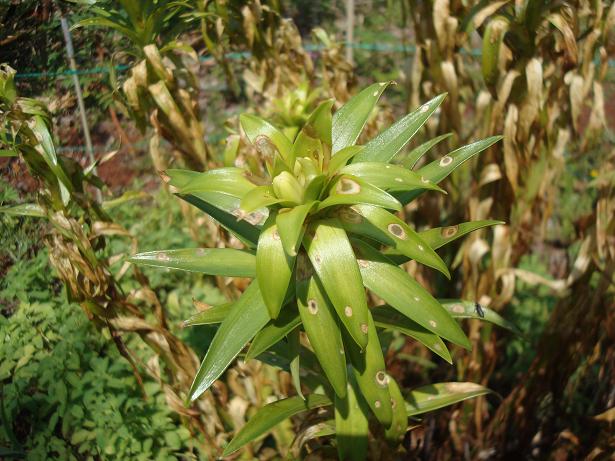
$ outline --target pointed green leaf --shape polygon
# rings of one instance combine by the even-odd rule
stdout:
[[[246,213],[250,213],[256,210],[282,202],[282,199],[277,198],[271,185],[262,185],[254,188],[241,197],[241,209]]]
[[[304,222],[309,212],[315,204],[315,202],[311,202],[292,208],[281,209],[277,214],[276,221],[277,229],[285,252],[291,256],[296,256],[302,240],[304,232]]]
[[[327,172],[331,175],[335,174],[338,170],[346,165],[350,159],[351,159],[360,152],[361,152],[364,146],[358,145],[352,145],[344,148],[338,152],[330,159]]]
[[[382,93],[390,82],[383,82],[370,85],[352,98],[333,115],[332,124],[332,153],[334,154],[346,147],[354,145]]]
[[[192,272],[232,277],[256,277],[256,259],[253,253],[243,250],[228,248],[215,248],[211,249],[199,248],[167,250],[140,253],[129,258],[129,262],[139,265],[167,268]]]
[[[233,307],[233,303],[226,303],[224,304],[210,307],[193,315],[182,323],[182,327],[216,324],[223,322]]]
[[[401,441],[405,433],[408,426],[408,417],[406,411],[404,398],[398,385],[394,378],[389,377],[388,386],[389,393],[391,397],[391,402],[393,410],[393,419],[390,427],[385,429],[385,436],[388,442],[393,446],[397,446]]]
[[[347,387],[346,398],[335,397],[334,405],[335,413],[335,430],[338,454],[340,461],[361,461],[366,459],[368,450],[368,440],[369,430],[368,423],[369,407],[360,394],[357,389],[357,385],[351,373]]]
[[[341,225],[349,232],[369,237],[393,248],[406,256],[441,272],[450,279],[450,274],[446,265],[433,249],[412,229],[403,221],[384,209],[367,205],[355,205],[349,208],[342,208],[337,212]]]
[[[439,106],[446,96],[446,94],[442,94],[437,96],[401,119],[372,139],[366,144],[364,150],[354,158],[353,163],[362,162],[376,162],[387,163],[391,161],[398,153],[412,138]]]
[[[318,106],[310,115],[307,122],[308,129],[311,133],[311,127],[313,130],[315,135],[329,146],[332,146],[332,113],[331,111],[334,103],[334,99],[328,99],[319,104]]]
[[[337,205],[351,205],[359,203],[369,204],[398,211],[401,210],[401,204],[393,196],[382,190],[356,177],[348,175],[342,175],[333,182],[327,198],[320,203],[318,210]]]
[[[304,238],[304,244],[310,260],[327,295],[342,322],[355,342],[363,349],[367,344],[367,334],[366,330],[368,309],[366,296],[356,259],[346,234],[335,220],[322,221],[311,226]]]
[[[411,151],[406,155],[403,158],[400,162],[404,167],[412,169],[421,158],[426,153],[432,148],[443,140],[447,139],[452,136],[452,133],[448,133],[436,137],[418,146]]]
[[[471,158],[502,139],[502,136],[493,136],[467,145],[453,151],[439,159],[432,162],[420,168],[417,172],[418,174],[434,183],[439,183],[458,167]],[[406,193],[399,194],[399,198],[402,203],[407,204],[415,198],[419,196],[425,190],[417,190]]]
[[[505,223],[503,221],[491,220],[481,220],[462,223],[457,225],[430,229],[419,233],[420,237],[431,247],[435,250],[473,231],[486,227]]]
[[[428,385],[418,388],[410,392],[406,398],[406,407],[408,416],[413,416],[436,410],[462,401],[491,393],[491,390],[478,384],[467,382],[445,382]]]
[[[185,194],[192,194],[198,192],[215,192],[227,194],[236,197],[241,198],[256,186],[245,177],[249,173],[242,169],[233,167],[227,167],[205,171],[194,176],[182,187],[178,187],[180,193]]]
[[[257,278],[262,295],[270,314],[271,318],[276,319],[283,304],[289,285],[295,262],[295,257],[287,254],[284,250],[280,236],[275,223],[277,214],[273,213],[270,216],[264,226],[259,238],[256,255],[256,272]]]
[[[446,192],[435,184],[430,183],[430,181],[422,177],[417,173],[397,165],[385,164],[374,162],[362,162],[349,164],[340,170],[340,174],[348,174],[359,178],[375,186],[384,190],[397,192],[404,191],[409,191],[417,189],[424,189],[435,190],[441,192]]]
[[[521,331],[511,322],[507,320],[491,309],[490,309],[475,302],[450,299],[438,300],[449,312],[454,318],[459,318],[463,319],[468,318],[486,321],[510,331],[521,336]]]
[[[279,342],[299,326],[301,322],[300,318],[296,310],[288,305],[285,309],[283,309],[277,319],[270,320],[268,324],[256,335],[249,348],[244,359],[247,361],[255,358]]]
[[[428,292],[406,272],[389,261],[376,250],[360,240],[353,239],[352,243],[359,258],[359,265],[363,281],[366,287],[392,307],[410,319],[418,323],[425,328],[450,341],[468,349],[472,348],[470,342],[458,324],[430,293]]]
[[[389,306],[384,305],[371,309],[372,316],[377,327],[392,330],[396,330],[418,341],[452,365],[452,359],[449,351],[442,339],[436,334],[431,332],[412,320],[404,316]]]
[[[0,157],[5,157],[3,158],[10,157],[17,157],[19,154],[17,150],[11,149],[0,149]]]
[[[210,387],[222,374],[250,340],[265,326],[269,319],[269,315],[256,282],[254,280],[234,305],[217,331],[193,382],[189,394],[190,401],[194,401]]]
[[[333,308],[324,294],[314,275],[307,280],[297,281],[297,296],[299,312],[303,326],[317,358],[335,393],[342,398],[345,396],[347,382],[345,354],[338,322]],[[305,274],[310,272],[309,262],[300,257],[298,263],[298,274]]]
[[[355,378],[362,395],[380,423],[389,428],[392,421],[393,414],[390,395],[388,389],[388,385],[389,377],[386,372],[384,358],[374,322],[370,313],[368,311],[368,322],[366,330],[368,331],[368,343],[364,351],[361,351],[352,340],[346,342],[346,348],[352,367]]]
[[[304,401],[301,397],[292,397],[271,403],[258,410],[256,414],[244,425],[227,446],[223,453],[224,457],[228,456],[269,431],[278,424],[286,419],[301,413],[314,409],[331,405],[331,401],[326,396],[317,394],[307,395]]]
[[[274,151],[277,150],[283,159],[288,163],[291,154],[292,144],[290,140],[281,132],[268,122],[256,116],[249,114],[242,114],[240,117],[240,123],[250,142],[254,145],[261,154],[274,158]]]

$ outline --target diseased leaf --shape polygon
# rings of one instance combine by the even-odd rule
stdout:
[[[243,250],[228,248],[191,248],[187,249],[152,251],[137,254],[129,258],[129,262],[143,266],[150,266],[202,273],[210,275],[216,275],[232,277],[256,277],[256,259],[253,253]]]
[[[347,162],[360,152],[364,146],[358,145],[352,145],[354,146],[349,146],[342,149],[334,155],[332,157],[329,162],[328,169],[329,174],[335,174],[339,169],[347,164]]]
[[[331,206],[342,205],[351,205],[359,203],[368,204],[395,210],[397,211],[401,210],[401,204],[394,197],[383,190],[376,187],[356,177],[348,175],[343,175],[335,180],[332,184],[328,197],[322,201],[318,207],[318,211]]]
[[[199,192],[214,192],[227,194],[235,197],[240,198],[256,187],[255,185],[246,178],[247,172],[242,169],[234,167],[221,168],[209,170],[192,176],[192,178],[180,187],[176,186],[181,194],[193,194]]]
[[[254,188],[241,197],[241,209],[246,213],[250,213],[256,210],[282,202],[282,199],[277,198],[271,185],[262,185]]]
[[[189,394],[190,401],[194,401],[210,387],[222,374],[250,340],[265,326],[269,319],[269,315],[257,283],[253,281],[239,299],[235,303],[217,331],[192,384]]]
[[[365,329],[368,333],[368,342],[364,351],[361,351],[352,340],[346,342],[346,349],[352,365],[352,370],[361,393],[372,411],[380,423],[389,428],[392,421],[393,414],[390,395],[388,389],[388,382],[390,378],[387,374],[383,354],[375,325],[370,313],[368,311],[368,323]]]
[[[291,154],[292,144],[290,140],[281,132],[268,122],[256,116],[249,114],[242,114],[240,117],[240,123],[249,140],[261,154],[274,158],[274,151],[278,151],[282,159],[290,166],[289,159]]]
[[[362,162],[378,162],[387,163],[391,161],[398,153],[412,138],[439,106],[446,96],[446,94],[441,94],[432,99],[398,121],[369,141],[361,153],[354,158],[353,163]]]
[[[394,192],[409,191],[417,189],[425,189],[436,190],[440,192],[444,192],[440,187],[412,171],[397,165],[385,164],[374,162],[363,162],[359,163],[353,163],[344,167],[340,171],[341,174],[348,174],[360,178],[381,189]]]
[[[417,282],[406,272],[393,264],[383,256],[379,252],[360,240],[352,239],[352,243],[359,259],[359,265],[363,281],[366,287],[392,307],[410,319],[418,323],[425,328],[450,341],[468,349],[472,348],[470,342],[458,324],[442,306]]]
[[[345,232],[335,220],[317,222],[310,227],[304,238],[304,244],[311,262],[323,286],[339,317],[352,338],[363,349],[367,344],[367,334],[366,330],[368,310],[366,296],[356,259]]]
[[[270,321],[262,330],[257,333],[248,350],[245,357],[246,361],[257,357],[287,336],[300,325],[301,320],[295,308],[291,306],[287,306],[280,314],[278,318]]]
[[[349,208],[341,208],[338,212],[340,224],[349,232],[369,237],[393,248],[411,259],[438,270],[450,279],[450,274],[447,266],[429,245],[422,240],[420,236],[403,221],[387,211],[370,205],[355,205]]]
[[[346,393],[347,378],[346,373],[346,358],[338,321],[333,308],[324,294],[315,276],[310,276],[305,280],[297,280],[297,297],[299,311],[304,328],[316,356],[336,395],[343,398]],[[306,257],[302,254],[298,259],[297,275],[308,275],[311,270]]]
[[[425,386],[415,389],[408,394],[406,398],[406,408],[408,416],[413,416],[436,410],[462,401],[491,393],[491,390],[478,384],[467,382],[445,382]]]
[[[369,430],[368,423],[369,407],[358,391],[356,382],[351,372],[349,379],[346,396],[345,398],[335,397],[334,405],[335,413],[335,428],[338,456],[341,461],[361,461],[366,459],[368,450],[368,440]]]
[[[333,115],[332,124],[332,148],[333,154],[348,146],[354,145],[378,100],[390,82],[383,82],[370,85],[352,98]]]
[[[426,153],[432,148],[443,140],[447,139],[452,136],[452,133],[448,133],[443,135],[438,136],[418,146],[411,151],[401,159],[400,164],[407,168],[413,169],[416,164],[422,157]]]
[[[449,311],[452,317],[461,319],[470,318],[485,321],[501,327],[514,333],[520,335],[523,333],[511,322],[507,320],[491,309],[490,309],[475,302],[451,299],[443,299],[438,301]]]
[[[388,442],[393,446],[397,446],[400,442],[405,433],[408,426],[408,417],[406,411],[404,398],[398,385],[394,378],[389,377],[388,384],[388,388],[391,399],[391,403],[393,411],[393,418],[390,427],[385,429],[385,436]]]
[[[278,424],[286,419],[301,413],[314,409],[331,405],[331,401],[326,396],[317,394],[309,394],[304,401],[301,397],[292,397],[280,400],[269,404],[258,410],[256,414],[244,425],[227,446],[223,453],[224,457],[228,456],[269,431]]]
[[[317,136],[317,137],[328,145],[332,144],[331,132],[332,122],[332,112],[331,112],[334,102],[333,98],[322,102],[318,106],[310,115],[306,124],[313,128],[314,132]]]
[[[439,159],[432,162],[420,168],[417,173],[432,182],[437,184],[449,175],[453,171],[462,164],[471,158],[502,139],[502,136],[493,136],[467,145],[453,151]],[[398,199],[405,205],[417,197],[426,190],[415,190],[410,192],[399,194]]]
[[[426,329],[417,323],[404,316],[390,306],[383,305],[371,309],[372,316],[377,327],[392,330],[396,330],[418,341],[452,365],[452,359],[449,351],[442,339],[436,334]]]
[[[419,233],[420,237],[431,247],[435,250],[475,230],[486,227],[505,223],[503,221],[489,220],[483,220],[481,221],[474,221],[463,223],[457,225],[430,229]]]

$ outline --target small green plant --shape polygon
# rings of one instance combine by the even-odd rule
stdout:
[[[272,364],[272,354],[290,370],[298,395],[264,406],[240,431],[224,450],[226,456],[255,439],[286,418],[310,409],[333,406],[328,433],[335,433],[339,459],[361,460],[367,455],[368,421],[374,416],[383,429],[386,440],[396,447],[408,426],[408,417],[489,391],[473,383],[440,383],[412,391],[405,400],[397,383],[387,372],[377,329],[398,330],[420,342],[450,363],[452,358],[443,340],[468,348],[470,343],[454,317],[482,318],[507,326],[495,312],[476,308],[474,303],[455,301],[439,302],[399,265],[412,259],[450,276],[447,267],[434,250],[476,229],[499,223],[495,221],[478,221],[417,232],[393,213],[425,191],[444,192],[437,185],[458,166],[500,140],[499,135],[462,147],[415,171],[390,163],[444,100],[445,94],[435,97],[362,146],[355,144],[387,83],[376,83],[363,90],[332,115],[333,100],[324,101],[315,109],[293,141],[269,123],[253,115],[242,115],[241,127],[265,161],[268,177],[255,177],[242,168],[228,167],[200,173],[183,170],[168,170],[163,177],[183,199],[202,209],[245,243],[247,249],[185,249],[140,253],[131,259],[134,263],[233,277],[256,278],[236,302],[212,307],[186,321],[187,325],[222,323],[191,386],[190,397],[193,401],[205,392],[252,340],[244,359],[258,358]],[[388,304],[370,308],[365,288]],[[417,149],[413,155],[419,157],[428,149]]]

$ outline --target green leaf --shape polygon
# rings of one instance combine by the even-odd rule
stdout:
[[[251,344],[245,357],[246,361],[257,357],[287,336],[300,325],[301,320],[296,310],[290,306],[282,310],[278,318],[274,320],[270,320],[268,324],[257,334]]]
[[[226,229],[232,233],[249,246],[256,247],[260,232],[259,228],[243,219],[239,220],[236,216],[212,204],[210,197],[205,198],[204,194],[177,194],[178,197],[195,206],[209,215],[219,223]]]
[[[223,453],[224,457],[228,456],[272,429],[272,428],[286,419],[301,413],[314,409],[331,405],[331,401],[326,396],[317,394],[307,395],[305,401],[300,397],[292,397],[271,403],[258,410],[256,414],[244,425],[227,446]]]
[[[442,339],[436,334],[431,332],[412,320],[404,316],[389,306],[384,305],[370,309],[372,316],[377,327],[392,330],[396,330],[418,341],[452,365],[452,359],[449,351]]]
[[[319,104],[317,108],[311,113],[307,121],[306,125],[311,134],[310,128],[313,128],[314,134],[327,145],[332,146],[332,113],[331,111],[334,103],[334,99],[328,99]]]
[[[347,378],[344,348],[337,318],[334,313],[333,308],[324,294],[315,276],[311,276],[306,280],[297,280],[297,296],[299,312],[303,326],[316,356],[336,395],[343,398],[346,393]],[[310,272],[309,262],[300,256],[297,273],[301,275]]]
[[[361,351],[353,341],[347,341],[346,345],[346,349],[352,365],[352,370],[361,393],[372,411],[376,416],[379,422],[386,427],[389,427],[392,421],[393,414],[390,395],[388,389],[388,382],[389,378],[386,372],[384,359],[376,328],[370,313],[368,311],[368,342],[364,351]]]
[[[390,82],[383,82],[370,85],[352,98],[333,115],[332,124],[332,153],[334,154],[346,147],[354,145],[378,100]]]
[[[430,229],[419,233],[420,237],[433,249],[437,249],[473,231],[486,227],[505,223],[503,221],[491,220],[481,220],[462,223],[457,225]]]
[[[252,282],[239,299],[234,304],[231,310],[218,329],[192,384],[189,394],[190,401],[195,400],[208,389],[221,375],[245,346],[266,324],[269,320],[269,315],[256,282]]]
[[[167,268],[200,273],[233,277],[256,277],[256,259],[253,253],[243,250],[228,248],[215,248],[211,249],[199,248],[153,251],[140,253],[129,258],[129,262],[139,265]]]
[[[11,149],[0,149],[0,157],[17,157],[19,154],[17,150]]]
[[[247,213],[282,202],[283,200],[276,197],[271,185],[262,185],[254,188],[245,194],[241,199],[241,209]]]
[[[446,382],[428,385],[418,388],[410,392],[406,398],[406,408],[408,416],[413,416],[436,410],[462,401],[491,393],[492,391],[485,387],[474,383],[466,382]]]
[[[435,97],[411,113],[407,115],[395,123],[368,142],[362,152],[354,158],[353,163],[362,162],[378,162],[387,163],[391,161],[398,153],[411,139],[440,105],[446,96],[446,93]]]
[[[508,18],[499,15],[492,18],[486,25],[483,37],[482,56],[482,72],[483,78],[488,88],[493,88],[497,83],[500,72],[500,55],[504,38],[510,26]]]
[[[435,184],[430,183],[426,178],[423,178],[417,173],[397,165],[384,164],[376,162],[362,162],[348,165],[340,170],[340,174],[348,174],[359,178],[377,187],[385,190],[398,192],[419,189],[426,189],[435,190],[446,193],[445,191]]]
[[[260,235],[257,248],[256,257],[256,272],[257,278],[262,295],[270,314],[271,318],[276,319],[284,302],[285,296],[288,290],[295,262],[295,257],[287,254],[284,250],[281,239],[275,223],[277,214],[273,213],[269,217]]]
[[[44,217],[45,215],[44,210],[37,204],[32,203],[28,204],[21,204],[17,205],[5,206],[0,207],[0,212],[8,215],[17,216]]]
[[[418,174],[429,180],[433,183],[438,183],[448,176],[452,171],[471,158],[502,139],[502,136],[493,136],[483,140],[464,146],[424,166],[417,170]],[[408,203],[421,194],[425,190],[417,190],[401,194],[399,197],[401,202],[405,204]]]
[[[421,239],[419,235],[403,221],[384,209],[367,205],[356,205],[349,208],[342,208],[338,210],[339,222],[348,232],[367,236],[384,244],[392,247],[397,251],[414,260],[437,270],[450,279],[450,273],[445,263],[429,245]]]
[[[366,331],[368,310],[366,296],[356,259],[346,234],[335,220],[314,223],[304,237],[304,244],[310,260],[327,295],[342,322],[355,342],[363,349],[367,344],[367,335]]]
[[[403,158],[400,162],[404,167],[412,169],[421,158],[426,153],[433,147],[442,141],[452,136],[452,133],[448,133],[443,135],[438,136],[418,146],[411,151],[406,155]]]
[[[224,304],[210,307],[193,315],[182,323],[182,327],[216,324],[223,322],[233,308],[233,303],[226,303]]]
[[[369,407],[357,390],[357,385],[351,373],[347,387],[346,398],[335,397],[334,405],[335,413],[335,428],[338,456],[341,461],[361,461],[366,459],[368,450],[369,420],[368,422]]]
[[[344,205],[353,205],[358,203],[369,204],[398,211],[401,211],[401,205],[398,200],[386,192],[356,177],[348,175],[344,175],[337,178],[332,184],[328,197],[318,205],[318,211],[331,206]]]
[[[390,427],[385,429],[385,436],[388,442],[395,448],[400,442],[405,433],[408,426],[408,417],[406,411],[404,398],[398,385],[394,378],[389,377],[388,384],[388,388],[391,398],[391,402],[393,410],[393,418]]]
[[[488,322],[520,335],[522,334],[518,327],[498,314],[498,313],[484,306],[479,305],[475,302],[452,299],[442,299],[438,301],[449,311],[449,313],[455,318],[465,319],[468,318],[480,320]]]
[[[292,148],[292,143],[285,135],[268,122],[256,116],[248,114],[242,114],[240,117],[240,123],[249,140],[256,148],[259,152],[265,156],[270,156],[273,161],[274,155],[274,151],[277,151],[287,164],[290,165],[289,161]]]
[[[341,168],[347,164],[347,162],[360,152],[365,147],[360,145],[352,145],[344,148],[331,157],[328,167],[328,171],[330,175],[334,174]]]
[[[315,204],[313,201],[302,205],[291,208],[282,209],[278,212],[276,220],[277,229],[285,252],[291,256],[296,256],[304,233],[304,222],[308,214]]]
[[[381,298],[388,304],[405,316],[429,330],[446,339],[467,349],[471,348],[470,342],[458,324],[430,293],[428,292],[406,272],[393,264],[376,250],[360,240],[353,239],[352,243],[359,258],[359,265],[363,282],[368,289]]]
[[[249,173],[242,169],[233,167],[227,167],[205,171],[194,176],[182,187],[178,187],[180,193],[185,194],[192,194],[198,192],[214,192],[227,194],[235,197],[240,198],[256,187],[256,186],[245,177]]]

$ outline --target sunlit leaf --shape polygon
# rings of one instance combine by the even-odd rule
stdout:
[[[345,461],[361,461],[366,459],[368,450],[368,439],[369,431],[368,422],[369,407],[358,391],[356,382],[351,374],[349,377],[346,396],[345,398],[335,397],[334,407],[335,413],[335,428],[337,448],[339,459]]]
[[[184,327],[215,324],[221,323],[227,316],[233,307],[233,303],[227,303],[210,307],[193,315],[182,323],[183,328]]]
[[[401,441],[401,439],[405,433],[408,426],[408,417],[406,411],[404,398],[396,381],[391,377],[389,377],[388,384],[388,389],[391,399],[391,403],[393,411],[393,416],[391,425],[385,429],[385,436],[387,440],[392,446],[397,446]]]
[[[446,94],[441,94],[424,104],[395,123],[368,142],[362,152],[353,159],[353,163],[362,162],[380,162],[387,163],[391,161],[397,154],[412,138],[439,106],[446,96]]]
[[[408,393],[406,400],[406,408],[408,416],[413,416],[436,410],[462,401],[491,393],[492,391],[485,387],[478,384],[467,382],[447,382],[428,385],[415,389]]]
[[[269,314],[258,287],[258,283],[252,282],[239,299],[235,303],[217,331],[193,382],[188,397],[193,401],[206,391],[221,375],[245,346],[266,324],[269,320]]]
[[[255,336],[245,356],[246,361],[257,357],[287,336],[300,325],[301,320],[295,308],[288,305],[280,314],[277,319],[270,320],[268,324]]]
[[[417,189],[429,189],[444,192],[440,187],[435,184],[430,183],[426,178],[422,178],[419,174],[410,170],[397,165],[385,164],[374,162],[362,162],[348,165],[340,170],[340,174],[348,174],[362,179],[379,188],[389,191],[399,192],[402,191],[409,191]]]
[[[256,259],[253,253],[243,250],[227,248],[191,248],[188,249],[152,251],[137,254],[128,259],[131,262],[138,265],[160,267],[207,274],[234,277],[256,277]]]
[[[249,114],[242,114],[240,117],[240,123],[249,140],[257,149],[263,155],[274,157],[274,150],[277,150],[283,159],[288,163],[291,154],[292,144],[290,140],[281,132],[268,122],[256,116]]]
[[[276,218],[276,222],[278,233],[285,251],[288,255],[295,256],[301,243],[304,232],[304,222],[309,212],[315,204],[315,202],[308,202],[308,203],[292,208],[281,209],[278,213]]]
[[[332,126],[332,140],[333,154],[348,146],[354,145],[378,100],[383,92],[389,84],[383,82],[370,85],[352,98],[333,115]]]
[[[351,205],[359,203],[368,204],[395,210],[397,211],[401,210],[401,205],[398,200],[383,190],[376,187],[356,177],[348,175],[343,175],[335,180],[332,184],[329,196],[319,204],[318,209],[321,210],[331,206],[342,205]]]
[[[443,135],[438,136],[418,146],[411,151],[401,159],[400,163],[405,167],[412,169],[421,158],[426,153],[433,147],[442,141],[452,136],[452,133],[448,133]]]
[[[520,335],[521,333],[519,329],[511,322],[504,318],[496,312],[489,308],[481,305],[475,302],[451,299],[441,299],[439,301],[449,312],[454,318],[459,318],[463,319],[468,318],[480,320],[488,322]]]

